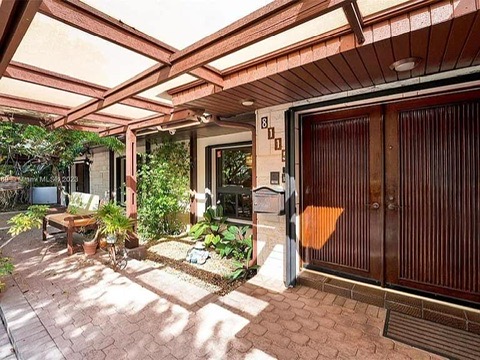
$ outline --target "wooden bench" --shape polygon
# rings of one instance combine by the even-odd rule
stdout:
[[[47,227],[51,226],[66,233],[67,237],[67,247],[68,255],[71,255],[75,252],[73,244],[73,233],[77,232],[81,229],[97,229],[96,221],[93,216],[98,208],[100,200],[99,196],[85,193],[74,192],[70,197],[70,205],[77,207],[77,214],[73,215],[66,212],[67,211],[46,215],[43,219],[43,241],[46,241],[48,235],[54,235],[47,232]]]

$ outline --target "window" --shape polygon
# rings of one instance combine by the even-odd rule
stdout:
[[[126,188],[125,184],[126,180],[126,160],[125,156],[116,158],[116,200],[120,205],[124,206],[126,199]]]
[[[242,147],[213,148],[215,159],[215,187],[216,203],[222,205],[224,211],[224,215],[229,218],[250,221],[252,217],[252,150],[251,146],[240,146]]]

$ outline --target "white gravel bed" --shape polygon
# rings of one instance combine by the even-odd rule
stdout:
[[[185,244],[183,238],[182,241],[173,240],[163,241],[149,248],[149,251],[168,258],[180,261],[182,260],[186,262],[185,260],[188,250],[192,248],[193,244]],[[214,250],[209,250],[210,255],[205,264],[201,265],[197,264],[189,264],[202,270],[217,274],[224,276],[230,274],[235,268],[234,264],[232,259],[221,258]]]

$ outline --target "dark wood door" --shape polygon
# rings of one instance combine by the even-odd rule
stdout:
[[[386,188],[385,220],[386,258],[386,279],[389,284],[480,302],[480,101],[472,101],[454,104],[439,104],[425,107],[425,101],[388,107],[385,124]],[[452,102],[452,95],[445,100]]]
[[[380,282],[383,276],[382,267],[383,256],[382,187],[382,134],[381,113],[379,107],[370,107],[354,111],[305,116],[302,120],[302,165],[303,169],[302,182],[302,246],[301,255],[303,263],[325,271],[334,271]]]
[[[78,192],[89,193],[90,191],[90,180],[89,165],[86,165],[88,164],[81,162],[83,163],[76,163],[75,166],[76,176],[77,180],[76,185],[76,191]]]

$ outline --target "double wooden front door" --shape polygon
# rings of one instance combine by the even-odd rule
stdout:
[[[480,102],[474,100],[455,103],[439,103],[441,99],[434,104],[425,107],[425,101],[339,112],[309,115],[302,118],[302,211],[301,254],[303,263],[320,269],[365,279],[379,284],[409,288],[472,301],[480,303]]]

